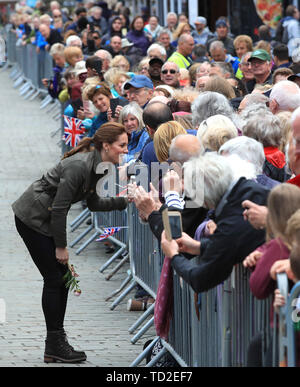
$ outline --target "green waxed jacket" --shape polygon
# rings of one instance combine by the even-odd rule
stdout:
[[[126,198],[120,197],[110,197],[100,198],[96,192],[96,186],[99,179],[105,175],[96,174],[97,165],[101,162],[100,152],[96,150],[89,152],[80,152],[59,162],[55,167],[51,169],[40,179],[31,184],[27,190],[12,204],[12,208],[16,216],[27,226],[40,233],[54,238],[56,247],[67,247],[66,224],[67,214],[72,204],[82,200],[86,200],[88,208],[92,211],[103,211],[122,210],[126,208],[127,204]]]

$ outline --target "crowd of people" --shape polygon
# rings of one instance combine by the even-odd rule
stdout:
[[[161,243],[162,249],[174,270],[198,293],[209,290],[227,279],[235,264],[242,263],[251,272],[249,285],[254,296],[262,300],[275,293],[275,309],[282,304],[282,298],[276,289],[276,274],[285,271],[292,283],[300,279],[299,265],[300,143],[300,44],[299,10],[294,6],[288,6],[276,34],[272,35],[266,25],[259,26],[256,40],[247,35],[232,36],[228,17],[221,17],[216,21],[214,33],[210,30],[204,16],[189,21],[186,15],[167,14],[167,25],[161,26],[159,18],[143,8],[140,15],[131,17],[129,10],[120,3],[110,10],[104,1],[98,4],[88,1],[71,13],[52,0],[48,12],[40,1],[33,8],[20,7],[10,20],[10,29],[18,35],[17,45],[34,44],[38,53],[45,49],[53,57],[53,79],[42,79],[50,95],[64,104],[64,115],[81,119],[86,131],[85,138],[79,146],[69,151],[62,162],[69,174],[64,177],[73,181],[64,189],[68,199],[51,197],[52,227],[45,227],[44,234],[54,238],[51,247],[60,262],[69,260],[66,252],[65,223],[59,217],[62,210],[64,219],[71,202],[85,199],[94,210],[123,209],[126,204],[121,200],[93,204],[91,198],[77,191],[78,185],[95,185],[95,178],[87,179],[78,165],[78,176],[66,167],[81,159],[89,165],[88,174],[92,174],[94,159],[87,155],[99,150],[101,157],[96,158],[118,164],[122,154],[122,176],[128,179],[130,167],[141,163],[148,166],[149,188],[131,183],[129,200],[133,201],[142,220],[148,222],[152,231]],[[181,212],[183,232],[181,238],[171,241],[165,235],[162,212],[165,208]],[[28,193],[14,208],[17,217],[28,226],[42,232],[32,213],[23,209]],[[63,297],[57,319],[46,317],[48,332],[61,330],[67,295],[50,292],[52,298]],[[257,365],[262,338],[258,337],[250,344],[248,365]],[[170,170],[163,175],[151,176],[152,163],[166,163]],[[60,356],[66,361],[85,358],[83,354],[69,352]],[[51,191],[53,177],[50,172],[40,184]],[[55,357],[56,349],[49,344],[47,359]],[[24,237],[25,226],[18,221],[18,228]],[[57,285],[51,282],[45,293]],[[196,264],[190,256],[200,257]],[[54,173],[62,173],[58,167]]]

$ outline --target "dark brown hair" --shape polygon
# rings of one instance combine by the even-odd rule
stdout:
[[[170,108],[172,112],[172,113],[177,112],[183,111],[189,113],[191,113],[191,102],[173,99],[172,100],[167,103],[167,104]]]
[[[87,94],[88,99],[92,101],[93,101],[94,96],[95,96],[98,94],[102,94],[108,97],[109,98],[111,98],[111,92],[107,84],[103,82],[100,82],[100,83],[91,89],[89,91]]]
[[[80,141],[77,147],[74,148],[70,151],[64,154],[63,159],[67,158],[79,152],[89,152],[95,149],[102,151],[103,143],[107,143],[111,144],[118,140],[118,137],[124,133],[127,133],[125,129],[124,125],[114,122],[109,122],[100,126],[100,127],[95,133],[93,137],[87,137]]]

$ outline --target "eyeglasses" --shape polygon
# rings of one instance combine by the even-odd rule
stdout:
[[[164,70],[160,72],[165,75],[166,74],[169,72],[170,74],[174,74],[178,72],[177,71],[173,69],[168,69],[170,70],[166,69],[168,70]]]
[[[132,95],[130,94],[137,95],[143,90],[144,90],[144,88],[140,88],[138,89],[133,90],[129,90],[125,91],[128,93],[126,94]]]

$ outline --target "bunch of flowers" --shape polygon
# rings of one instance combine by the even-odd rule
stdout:
[[[64,279],[66,288],[67,288],[71,291],[75,290],[74,291],[74,295],[79,296],[80,296],[81,292],[81,290],[78,285],[80,281],[77,279],[79,276],[76,272],[74,267],[72,264],[68,264],[68,270],[64,276],[63,279]]]

